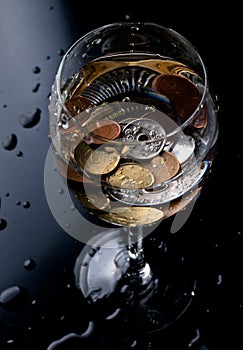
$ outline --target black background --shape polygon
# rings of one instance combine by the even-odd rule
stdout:
[[[149,337],[141,334],[138,338],[125,338],[108,323],[103,324],[90,339],[81,342],[75,338],[68,345],[56,348],[73,350],[78,349],[176,349],[218,350],[225,347],[232,350],[241,348],[243,298],[242,253],[242,225],[241,201],[242,177],[240,169],[241,155],[241,97],[236,94],[236,84],[240,84],[241,64],[239,57],[240,43],[238,14],[240,10],[229,4],[212,7],[204,2],[188,3],[132,2],[94,3],[90,1],[62,0],[0,0],[0,142],[12,133],[18,137],[15,149],[7,150],[0,144],[0,292],[12,286],[20,286],[24,292],[11,303],[4,304],[0,297],[0,350],[15,349],[26,349],[45,350],[51,342],[73,332],[80,334],[87,328],[89,317],[78,290],[74,286],[73,266],[81,247],[80,243],[68,235],[57,224],[51,213],[46,200],[44,188],[44,164],[50,144],[48,137],[48,99],[57,68],[66,49],[82,35],[98,26],[112,22],[132,20],[155,22],[173,28],[188,38],[198,49],[207,67],[211,89],[218,96],[220,133],[218,150],[212,173],[188,221],[175,239],[189,248],[194,255],[199,287],[192,306],[180,321],[160,334]],[[41,119],[34,127],[27,129],[22,126],[19,119],[21,115],[34,112],[38,107],[41,111]],[[31,257],[36,262],[32,269],[25,269],[24,262]],[[40,66],[40,72],[35,74],[33,69]],[[26,200],[31,206],[25,207]]]

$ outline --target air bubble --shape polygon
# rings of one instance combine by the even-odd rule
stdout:
[[[12,150],[16,147],[17,143],[17,136],[13,133],[5,137],[2,141],[2,145],[5,150]]]
[[[41,114],[41,110],[38,108],[37,107],[34,111],[30,111],[22,115],[20,115],[19,120],[20,124],[25,128],[30,128],[35,126],[40,120]]]

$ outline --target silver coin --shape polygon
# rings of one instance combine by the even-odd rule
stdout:
[[[136,119],[127,124],[123,129],[123,140],[127,145],[129,149],[126,154],[136,159],[146,159],[151,158],[155,156],[160,153],[164,146],[166,139],[165,137],[166,135],[165,131],[161,124],[151,119],[147,118],[142,118],[140,119]]]
[[[193,138],[189,136],[183,134],[171,145],[165,147],[165,150],[172,152],[177,158],[180,163],[180,164],[184,164],[186,162],[193,156],[195,148],[195,142]]]

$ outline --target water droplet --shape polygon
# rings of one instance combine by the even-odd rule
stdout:
[[[31,258],[29,258],[25,260],[24,263],[24,268],[27,270],[33,270],[35,268],[36,264],[35,260]]]
[[[50,60],[51,56],[50,58],[50,55],[47,55],[46,58],[46,60]]]
[[[49,9],[49,10],[53,10],[54,8],[54,6],[50,6]]]
[[[22,205],[23,205],[24,208],[29,208],[31,205],[29,201],[24,201]]]
[[[32,88],[32,92],[34,92],[35,93],[36,91],[37,93],[40,87],[40,83],[37,83],[33,89]]]
[[[16,154],[17,157],[22,157],[23,156],[23,152],[22,151],[18,151]]]
[[[7,288],[0,293],[0,305],[5,308],[8,309],[14,308],[18,307],[22,305],[22,303],[25,299],[26,294],[24,289],[18,286],[12,286]]]
[[[41,70],[39,66],[35,66],[32,71],[33,71],[34,74],[39,74]]]
[[[9,339],[8,341],[7,339],[7,344],[11,344],[15,342],[14,341],[13,339]]]
[[[16,204],[16,206],[20,206],[21,202],[19,201],[17,201]]]
[[[218,277],[217,281],[217,285],[221,285],[222,283],[222,274],[219,274]]]
[[[5,137],[2,141],[2,146],[3,146],[5,150],[12,150],[16,147],[17,143],[17,136],[13,133]]]
[[[0,219],[0,231],[4,230],[7,226],[7,221],[5,219],[1,218]]]
[[[39,122],[41,115],[41,110],[38,108],[35,109],[37,110],[28,112],[27,113],[20,116],[19,119],[20,124],[25,128],[30,128],[34,126]]]
[[[193,346],[197,341],[198,343],[198,341],[200,338],[200,332],[198,328],[196,330],[196,334],[194,338],[189,342],[188,347],[189,348]]]
[[[7,108],[7,104],[5,104],[4,103],[3,108]]]
[[[60,49],[59,48],[58,53],[59,56],[63,56],[65,53],[66,52],[62,49]]]

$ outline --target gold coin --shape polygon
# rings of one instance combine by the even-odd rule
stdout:
[[[106,180],[109,185],[120,188],[127,189],[140,189],[150,187],[154,182],[154,177],[152,173],[148,169],[142,165],[138,163],[126,163],[119,166],[117,170],[112,174],[108,176]]]
[[[63,160],[62,162],[60,159],[55,158],[55,162],[57,170],[62,177],[75,182],[86,183],[91,183],[91,180],[90,180],[82,174],[77,172],[75,169],[73,169],[71,165],[66,165]]]
[[[155,157],[148,163],[146,163],[147,168],[148,168],[153,175],[155,180],[154,183],[157,185],[166,181],[172,178],[177,174],[180,169],[180,164],[176,156],[170,152],[164,150],[161,154]]]
[[[99,147],[98,149],[94,150],[87,144],[82,140],[75,149],[74,152],[74,157],[78,165],[84,170],[89,173],[97,175],[106,174],[110,172],[115,169],[119,162],[120,156],[116,153],[114,148],[110,149],[107,151],[103,148]]]
[[[110,200],[96,187],[95,186],[93,190],[91,193],[87,193],[87,190],[85,193],[81,192],[77,192],[76,195],[77,199],[82,203],[82,205],[88,209],[95,210],[103,210],[109,207]]]
[[[120,225],[125,226],[129,226],[133,227],[139,225],[148,225],[153,223],[163,218],[164,214],[163,211],[155,208],[147,207],[117,207],[112,209],[112,211],[99,215],[103,220]]]

